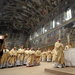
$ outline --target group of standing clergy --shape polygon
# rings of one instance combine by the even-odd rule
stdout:
[[[61,42],[61,40],[59,40],[55,43],[54,48],[53,50],[49,50],[51,49],[41,51],[40,48],[39,48],[35,50],[32,48],[31,49],[27,48],[27,49],[22,46],[18,49],[15,47],[10,50],[9,50],[5,47],[3,50],[3,54],[1,58],[0,64],[0,68],[7,67],[11,67],[15,66],[26,65],[28,67],[39,65],[40,65],[41,60],[43,63],[44,61],[53,62],[54,67],[62,68],[64,65],[64,53],[63,52],[65,48],[66,50],[72,47],[70,46],[72,45],[68,44],[66,45],[64,49],[64,46]]]
[[[54,48],[52,52],[52,58],[53,66],[58,68],[62,68],[65,67],[65,61],[64,54],[64,50],[69,50],[67,49],[72,48],[72,44],[71,46],[70,42],[65,45],[67,46],[64,46],[61,42],[61,40],[57,40],[57,41],[54,46]]]
[[[65,45],[65,47],[62,43],[61,40],[57,40],[57,42],[55,42],[54,49],[52,50],[49,49],[48,51],[43,51],[41,54],[41,60],[44,61],[52,61],[53,63],[53,67],[60,68],[66,67],[65,66],[65,61],[64,54],[64,50],[69,50],[67,49],[72,48],[72,46],[70,42]]]
[[[40,60],[41,52],[38,48],[35,52],[32,47],[31,49],[27,48],[28,49],[23,48],[23,46],[21,46],[18,50],[15,48],[17,47],[15,47],[9,51],[7,48],[4,48],[3,50],[3,54],[1,58],[0,66],[1,68],[4,67],[11,67],[15,66],[26,65],[28,67],[38,65],[40,65]]]

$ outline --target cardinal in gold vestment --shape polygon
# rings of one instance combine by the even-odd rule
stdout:
[[[41,57],[41,52],[38,48],[38,50],[36,50],[35,55],[35,65],[40,65]]]
[[[31,67],[29,66],[34,66],[34,62],[35,54],[35,50],[34,52],[31,48],[28,53],[28,58],[27,59],[26,66]]]
[[[51,51],[52,50],[48,49],[47,54],[47,60],[48,62],[51,61],[52,57]]]
[[[71,43],[69,43],[65,46],[65,50],[68,50],[69,48],[73,48],[72,47]]]
[[[17,51],[15,46],[10,52],[9,50],[9,53],[8,64],[12,66],[16,66],[15,65],[17,58]]]
[[[45,51],[44,50],[41,54],[41,61],[45,62],[47,59],[47,52]]]
[[[18,56],[18,60],[20,61],[20,65],[23,65],[24,58],[25,52],[26,51],[22,48],[20,48],[20,50],[19,48],[17,52]]]

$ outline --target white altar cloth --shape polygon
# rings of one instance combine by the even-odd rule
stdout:
[[[66,66],[75,66],[75,48],[71,48],[69,49],[64,51],[64,55],[65,63]]]

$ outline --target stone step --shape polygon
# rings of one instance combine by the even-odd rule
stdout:
[[[71,68],[72,67],[68,68],[70,67],[66,68],[45,68],[45,72],[51,73],[57,75],[75,75],[75,67]]]

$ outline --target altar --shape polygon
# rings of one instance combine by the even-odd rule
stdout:
[[[65,62],[65,66],[75,66],[75,48],[71,48],[69,49],[64,51],[64,56]]]

